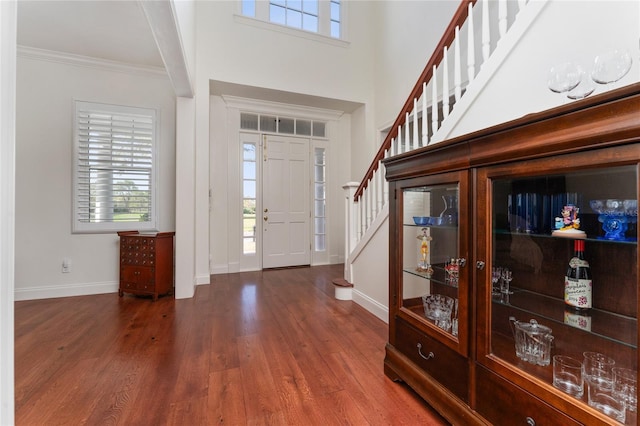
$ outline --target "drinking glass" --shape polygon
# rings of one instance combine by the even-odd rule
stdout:
[[[637,412],[637,372],[634,370],[614,366],[613,371],[614,380],[613,385],[614,393],[621,399],[625,401],[627,410],[633,412]]]
[[[597,385],[603,388],[611,388],[613,384],[613,369],[615,362],[613,359],[603,354],[595,352],[584,352],[583,369],[583,376],[585,381],[590,385]]]
[[[556,355],[553,358],[553,386],[577,398],[581,398],[584,391],[584,384],[582,372],[582,362],[568,356]]]

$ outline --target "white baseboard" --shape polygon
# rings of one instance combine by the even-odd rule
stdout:
[[[118,280],[111,282],[81,283],[73,284],[69,284],[53,286],[54,285],[23,288],[16,288],[14,294],[15,300],[18,301],[42,299],[101,294],[114,293],[118,293],[119,284]]]
[[[380,303],[354,288],[353,291],[352,300],[359,305],[383,321],[388,324],[388,320],[389,312],[388,307]]]
[[[199,285],[210,284],[210,275],[203,275],[201,276],[197,276],[196,279],[196,285]]]
[[[211,265],[211,270],[210,272],[212,275],[223,274],[229,273],[229,269],[228,265],[224,264],[220,264],[216,265]]]

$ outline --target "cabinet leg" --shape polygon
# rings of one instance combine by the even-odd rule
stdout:
[[[124,293],[122,290],[120,290],[118,291],[119,297],[123,297]]]

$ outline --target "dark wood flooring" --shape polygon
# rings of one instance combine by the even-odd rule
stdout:
[[[212,276],[212,284],[198,287],[194,298],[182,300],[165,297],[154,303],[150,299],[112,294],[15,302],[16,421],[18,425],[393,425],[446,425],[445,421],[404,384],[393,382],[383,375],[384,346],[387,339],[387,325],[353,302],[335,300],[331,279],[342,276],[342,265],[326,266]]]

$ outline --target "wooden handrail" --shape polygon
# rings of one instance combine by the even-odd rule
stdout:
[[[444,52],[444,48],[450,45],[454,41],[456,27],[462,27],[468,16],[468,10],[469,4],[475,4],[478,0],[462,0],[446,30],[410,94],[382,144],[367,171],[354,195],[354,201],[359,198],[373,176],[378,167],[379,162],[384,158],[385,151],[390,148],[392,139],[397,136],[398,127],[404,124],[406,114],[412,110],[414,99],[418,99],[422,93],[423,83],[427,83],[431,80],[433,72],[433,66],[438,64],[443,60]]]

